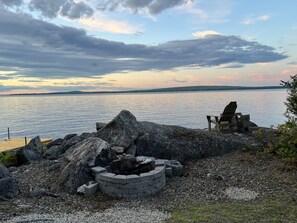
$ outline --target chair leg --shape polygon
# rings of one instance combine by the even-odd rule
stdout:
[[[220,131],[221,127],[220,123],[217,116],[216,118],[215,116],[216,128],[217,126],[217,131]]]
[[[211,128],[211,123],[210,116],[207,116],[208,124],[208,129],[210,132]]]

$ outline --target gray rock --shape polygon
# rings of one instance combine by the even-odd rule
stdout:
[[[50,159],[56,159],[61,155],[66,152],[65,147],[64,147],[61,145],[55,145],[53,146],[52,146],[48,149],[47,150],[45,154],[45,158]]]
[[[224,181],[225,179],[225,177],[219,174],[213,173],[208,173],[207,176],[207,178],[216,180],[220,181]]]
[[[0,179],[7,177],[11,177],[12,176],[8,169],[3,165],[0,163]]]
[[[107,123],[96,122],[96,130],[98,131],[107,125],[105,124]]]
[[[9,199],[14,197],[19,194],[19,189],[18,184],[16,180],[11,174],[9,171],[4,165],[0,164],[0,197],[6,198],[10,198]]]
[[[55,162],[51,164],[48,170],[50,172],[56,171],[60,170],[61,166],[61,163],[57,163]]]
[[[53,141],[48,143],[46,146],[47,149],[51,148],[53,146],[58,146],[62,144],[64,140],[61,138],[59,138]]]
[[[106,141],[112,145],[113,146],[120,146],[125,148],[125,149],[129,147],[137,138],[139,133],[139,124],[136,119],[135,116],[128,111],[127,110],[123,110],[110,122],[104,127],[99,130],[96,134],[96,136]]]
[[[99,184],[93,181],[92,181],[88,182],[88,183],[81,186],[77,189],[77,193],[80,194],[82,194],[88,196],[94,195],[97,191],[99,187],[98,185]]]
[[[74,136],[69,139],[63,141],[62,146],[66,152],[70,147],[71,147],[78,143],[82,141],[82,140],[76,133]],[[64,137],[67,138],[67,136]]]
[[[14,197],[19,194],[19,189],[18,184],[15,178],[13,177],[8,177],[0,179],[0,196],[7,198],[9,198],[9,199]]]
[[[173,177],[173,175],[172,168],[170,167],[166,167],[165,169],[165,173],[166,177],[170,177],[169,178]]]
[[[2,196],[0,196],[0,201],[9,201],[9,199]]]
[[[136,156],[137,150],[137,148],[135,144],[133,142],[132,145],[129,146],[129,149],[128,147],[125,153],[133,156]]]
[[[43,196],[58,197],[58,195],[53,193],[49,192],[43,188],[37,187],[32,189],[31,187],[29,194],[30,197],[39,197]]]
[[[28,145],[18,151],[17,154],[18,163],[19,165],[32,162],[35,161],[39,161],[43,159],[43,146],[42,144],[39,136],[38,136],[34,138],[28,143]]]
[[[83,136],[81,137],[76,134],[70,134],[65,136],[63,142],[62,140],[62,144],[58,145],[51,146],[46,152],[45,157],[48,159],[56,159],[66,152],[68,149],[82,141],[83,139],[87,138],[93,134],[89,133],[84,133],[80,136]]]
[[[68,141],[66,140],[69,140],[74,137],[78,135],[76,134],[69,134],[65,136],[64,139],[64,140]]]
[[[88,182],[93,180],[91,168],[100,164],[103,165],[108,164],[111,160],[113,156],[117,156],[111,151],[110,145],[105,141],[101,139],[92,137],[87,139],[86,139],[74,146],[65,153],[63,161],[60,175],[56,183],[52,185],[53,189],[57,189],[64,190],[71,194],[75,194],[78,187]]]
[[[171,160],[167,162],[166,163],[166,170],[169,166],[172,170],[172,175],[175,176],[182,176],[184,172],[184,170],[183,166],[179,161],[175,160]]]
[[[116,153],[116,155],[119,155],[124,153],[124,147],[114,146],[110,149]]]
[[[135,142],[137,149],[137,155],[150,156],[163,159],[173,160],[177,160],[181,162],[196,159],[229,153],[230,152],[244,148],[246,144],[251,144],[251,138],[245,141],[242,137],[229,134],[225,134],[211,131],[207,131],[195,129],[189,129],[178,126],[168,126],[147,122],[140,122],[140,132],[139,136]]]
[[[9,172],[13,173],[11,172],[15,172],[19,169],[16,167],[12,166],[8,168]]]
[[[79,137],[81,140],[81,141],[91,137],[95,137],[96,133],[81,133],[83,134],[79,135]]]

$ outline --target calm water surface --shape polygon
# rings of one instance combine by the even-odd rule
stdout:
[[[95,122],[108,122],[123,109],[128,110],[134,114],[139,121],[149,121],[162,124],[177,125],[192,128],[207,128],[206,115],[219,115],[230,101],[237,101],[238,107],[236,111],[251,115],[251,120],[261,126],[268,126],[280,124],[285,121],[283,114],[285,110],[284,102],[287,94],[285,90],[252,90],[250,91],[222,91],[167,93],[105,94],[75,95],[27,96],[6,96],[0,97],[0,138],[1,140],[7,137],[7,127],[10,127],[11,137],[31,137],[38,135],[45,137],[57,138],[69,133],[74,133],[91,132],[95,131]]]

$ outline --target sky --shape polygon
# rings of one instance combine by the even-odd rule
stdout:
[[[79,90],[84,91],[109,91],[171,87],[210,85],[262,86],[279,85],[281,80],[286,80],[297,73],[297,0],[261,0],[257,1],[243,0],[0,0],[0,94],[58,92]]]

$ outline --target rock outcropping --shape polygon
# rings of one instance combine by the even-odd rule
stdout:
[[[232,151],[241,149],[247,146],[251,147],[256,143],[253,139],[232,134],[223,134],[217,132],[185,128],[178,126],[173,126],[161,125],[149,122],[138,122],[133,114],[125,110],[119,113],[111,122],[97,132],[96,136],[103,139],[112,145],[124,147],[126,153],[139,156],[150,156],[169,160],[174,159],[183,162],[188,160],[224,154]]]
[[[66,136],[63,140],[53,143],[49,150],[53,158],[59,157],[61,164],[60,168],[61,172],[59,179],[53,186],[53,188],[66,190],[69,193],[76,193],[78,187],[92,180],[91,167],[96,166],[107,166],[114,160],[118,158],[120,151],[133,156],[145,156],[154,157],[159,159],[176,160],[183,163],[190,160],[219,155],[242,149],[247,146],[252,147],[257,144],[253,139],[246,136],[231,134],[224,134],[216,132],[194,129],[189,129],[178,126],[173,126],[161,125],[149,122],[138,122],[133,114],[128,111],[123,110],[110,122],[105,125],[103,123],[96,134],[83,134],[83,136],[71,135]],[[178,173],[174,175],[182,175],[182,171]]]

